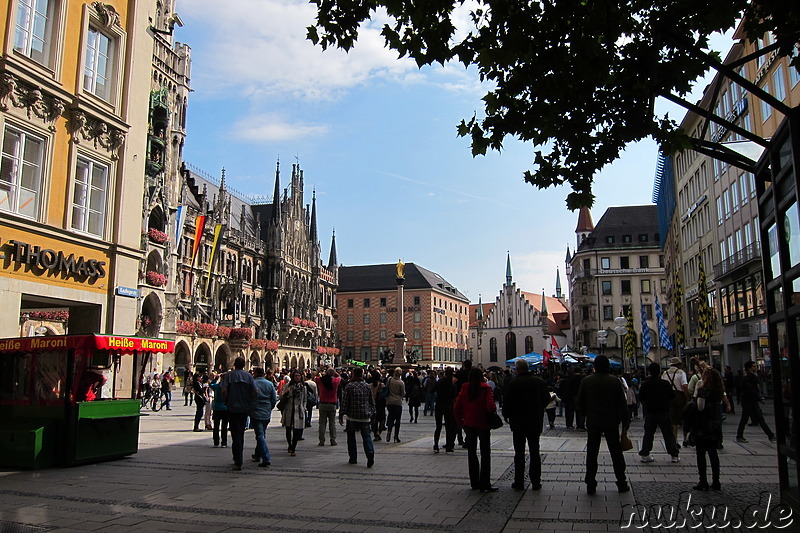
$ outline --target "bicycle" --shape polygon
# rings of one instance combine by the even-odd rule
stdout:
[[[146,408],[148,407],[157,412],[164,406],[165,402],[162,398],[163,396],[162,391],[158,388],[148,388],[141,400],[141,407]]]

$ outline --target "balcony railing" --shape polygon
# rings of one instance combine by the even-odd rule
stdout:
[[[729,272],[752,261],[761,259],[761,250],[760,243],[754,242],[714,266],[715,279],[719,279]]]

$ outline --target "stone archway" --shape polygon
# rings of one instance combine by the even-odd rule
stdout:
[[[203,372],[209,370],[209,363],[211,360],[211,350],[209,346],[205,342],[201,342],[197,347],[195,351],[194,358],[194,363],[195,371]]]
[[[273,356],[271,353],[266,353],[264,359],[264,368],[267,369],[274,369]]]
[[[231,352],[227,345],[223,343],[217,348],[214,360],[214,369],[218,371],[227,371],[232,365],[232,359]]]
[[[182,378],[185,372],[191,365],[191,352],[188,344],[184,341],[180,341],[176,343],[174,355],[174,359],[175,375]]]
[[[291,363],[290,368],[293,369],[297,369],[298,367],[298,360],[296,356],[293,356],[291,359]]]
[[[254,351],[250,354],[250,364],[251,368],[254,367],[260,367],[260,358],[258,352]]]
[[[141,313],[139,330],[144,336],[153,337],[157,337],[159,333],[163,314],[163,306],[157,294],[150,292],[144,300]]]

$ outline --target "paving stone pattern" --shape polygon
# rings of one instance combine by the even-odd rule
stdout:
[[[563,416],[554,430],[546,429],[541,439],[543,458],[543,489],[513,491],[513,445],[507,425],[492,434],[492,481],[501,491],[483,494],[469,489],[466,451],[458,446],[453,454],[432,452],[433,417],[420,416],[414,425],[403,419],[399,443],[376,442],[376,465],[368,470],[359,439],[359,464],[348,465],[345,434],[340,433],[337,446],[318,447],[316,416],[293,458],[287,453],[284,431],[276,414],[267,432],[272,465],[263,469],[249,459],[255,442],[251,432],[247,434],[244,469],[233,472],[230,448],[213,448],[210,431],[192,432],[194,408],[176,404],[172,412],[149,413],[141,419],[140,453],[125,459],[78,467],[30,471],[0,471],[0,533],[58,531],[140,531],[241,532],[263,530],[282,532],[335,531],[360,532],[536,532],[550,533],[572,531],[688,531],[662,525],[624,528],[624,517],[631,509],[678,504],[691,494],[692,504],[721,507],[740,514],[767,493],[778,499],[776,450],[759,429],[747,427],[748,444],[734,443],[736,416],[730,416],[724,425],[726,444],[721,456],[723,492],[691,492],[697,478],[694,450],[682,449],[682,463],[672,464],[660,439],[655,440],[654,463],[642,464],[636,452],[642,433],[642,420],[635,420],[630,433],[635,449],[625,454],[632,491],[621,495],[616,491],[611,461],[602,445],[597,494],[588,496],[584,486],[585,432],[563,428]],[[700,528],[691,531],[734,531],[730,528]],[[781,531],[797,531],[795,524]]]

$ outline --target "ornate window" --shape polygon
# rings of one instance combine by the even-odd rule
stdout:
[[[511,358],[516,357],[517,353],[516,342],[516,335],[512,332],[508,332],[505,337],[506,347],[506,360]]]
[[[526,354],[530,353],[534,351],[533,340],[534,339],[530,336],[526,336],[525,341],[525,352]]]
[[[497,344],[497,339],[493,337],[490,340],[489,354],[490,358],[490,362],[497,362],[498,355]]]
[[[83,87],[86,90],[107,101],[111,99],[111,83],[113,64],[114,41],[94,26],[90,26],[87,35],[84,66]]]
[[[79,156],[77,163],[77,168],[73,192],[72,209],[72,218],[71,227],[76,230],[100,236],[104,233],[106,206],[106,196],[108,176],[108,166],[83,156]]]
[[[3,138],[2,161],[0,168],[0,210],[12,212],[31,218],[38,218],[41,193],[43,172],[42,168],[45,149],[45,140],[21,129],[6,124]]]
[[[18,0],[16,12],[16,18],[14,28],[14,51],[18,52],[45,66],[53,68],[54,44],[56,39],[57,15],[57,0]]]

